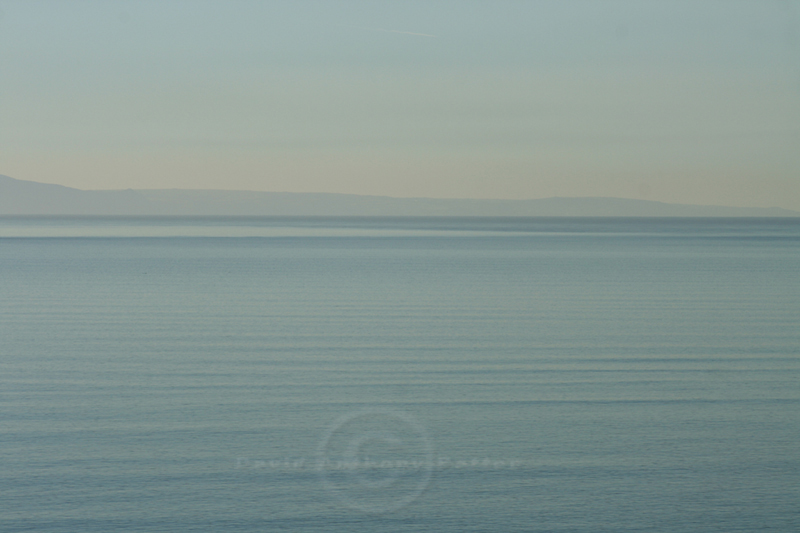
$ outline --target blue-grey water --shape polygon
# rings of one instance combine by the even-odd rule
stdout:
[[[369,532],[380,531],[703,532],[800,531],[800,225],[799,219],[159,219],[1,218],[0,237],[0,532]]]

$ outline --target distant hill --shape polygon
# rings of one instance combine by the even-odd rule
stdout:
[[[496,200],[401,198],[325,193],[293,193],[213,190],[81,190],[57,185],[18,180],[0,174],[0,215],[141,215],[304,216],[572,216],[697,217],[799,217],[800,212],[777,208],[750,208],[673,204],[651,201],[616,198],[588,197],[567,198],[559,197],[530,200]]]

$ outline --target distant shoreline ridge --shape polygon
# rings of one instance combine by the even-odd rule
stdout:
[[[0,215],[85,215],[160,216],[453,216],[642,217],[800,217],[800,212],[781,208],[738,207],[673,204],[657,201],[607,197],[558,197],[524,200],[501,199],[411,198],[334,193],[307,193],[188,189],[82,190],[59,185],[19,180],[0,174]]]

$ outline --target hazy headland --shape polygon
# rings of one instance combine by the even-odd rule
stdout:
[[[634,199],[599,197],[557,197],[525,200],[483,199],[402,198],[346,194],[177,189],[115,190],[83,190],[59,185],[19,180],[0,175],[0,215],[67,215],[178,216],[491,216],[550,216],[715,217],[797,217],[800,212],[784,209],[676,204]]]

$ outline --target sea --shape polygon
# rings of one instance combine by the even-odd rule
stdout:
[[[4,532],[586,532],[800,532],[800,218],[161,218],[1,217],[0,222],[0,530]]]

